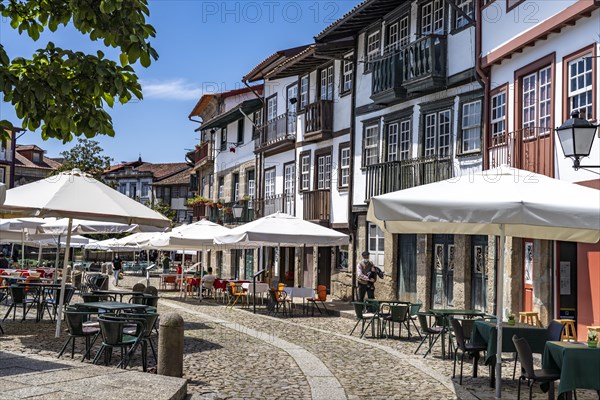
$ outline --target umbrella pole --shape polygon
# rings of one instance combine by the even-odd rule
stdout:
[[[501,382],[502,352],[502,330],[503,310],[504,280],[505,238],[505,228],[504,224],[500,224],[500,243],[499,247],[500,251],[500,255],[497,276],[497,288],[496,292],[497,302],[496,316],[497,320],[497,342],[496,363],[495,399],[501,399]]]
[[[65,287],[67,276],[67,271],[69,260],[70,250],[71,234],[73,219],[69,218],[67,234],[65,251],[65,255],[63,265],[63,270],[62,274],[60,296],[58,308],[58,313],[56,323],[56,327],[55,336],[56,338],[60,337],[61,324],[62,320],[62,312],[64,301]]]
[[[41,267],[42,253],[42,245],[41,242],[39,246],[38,257],[38,268]]]
[[[146,286],[149,286],[150,282],[150,249],[146,249],[147,259],[147,263],[148,265],[146,271]]]
[[[58,278],[58,267],[60,259],[60,234],[58,237],[56,255],[55,260],[54,271],[54,275],[53,282],[56,283]]]
[[[22,228],[21,245],[21,268],[25,268],[25,228]]]
[[[188,299],[187,298],[187,289],[188,288],[184,289],[184,282],[183,277],[184,277],[185,257],[185,249],[183,249],[182,252],[181,270],[180,279],[181,284],[180,285],[180,299],[182,296],[182,291],[184,292],[183,295],[184,300]]]

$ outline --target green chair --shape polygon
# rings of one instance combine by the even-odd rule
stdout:
[[[422,339],[421,333],[418,326],[417,327],[418,318],[417,316],[422,305],[421,303],[411,303],[409,307],[409,319],[416,330],[418,335]],[[409,325],[409,338],[410,336],[410,323]]]
[[[119,348],[121,351],[121,360],[116,366],[125,369],[129,363],[130,356],[137,346],[143,339],[143,335],[134,336],[125,333],[125,329],[131,330],[132,324],[136,325],[136,332],[142,332],[146,329],[144,321],[138,319],[125,317],[104,315],[99,315],[98,319],[102,337],[102,344],[93,361],[95,365],[103,353],[104,355],[104,361],[106,366],[111,360],[113,348]]]
[[[378,318],[378,314],[373,312],[368,312],[368,303],[364,302],[352,302],[354,308],[357,321],[354,327],[350,333],[351,336],[358,325],[362,322],[361,333],[360,338],[362,338],[370,325],[372,328],[372,336],[375,336],[374,331],[374,319]]]
[[[408,331],[408,337],[410,340],[410,334],[408,317],[409,305],[389,305],[390,314],[383,317],[383,321],[382,334],[385,329],[387,338],[389,336],[386,328],[389,322],[391,328],[391,332],[392,338],[394,335],[394,325],[396,322],[399,326],[399,338],[400,340],[402,325],[404,324]]]
[[[64,344],[57,358],[60,358],[63,354],[70,342],[72,343],[71,358],[74,358],[75,346],[75,339],[78,337],[85,338],[86,344],[86,351],[81,361],[85,360],[86,356],[88,359],[92,348],[100,333],[99,327],[85,323],[89,322],[90,313],[88,312],[75,311],[71,309],[67,309],[64,313],[67,326],[67,330],[69,337],[67,341]]]

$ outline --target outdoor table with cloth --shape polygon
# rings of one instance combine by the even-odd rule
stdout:
[[[292,307],[293,305],[293,298],[302,298],[304,312],[308,313],[308,310],[305,305],[305,298],[315,298],[315,290],[311,288],[301,287],[285,287],[283,289],[286,293],[286,298],[292,300]]]
[[[245,282],[241,284],[242,288],[250,295],[254,296],[255,295],[260,295],[261,299],[261,303],[264,297],[262,296],[264,293],[268,293],[269,289],[269,285],[267,283],[259,282],[258,281],[255,285],[251,282]],[[253,299],[253,303],[255,301],[254,297]]]
[[[557,341],[548,341],[545,345],[542,360],[542,367],[546,369],[551,369],[560,370],[559,395],[570,392],[576,389],[585,389],[600,390],[600,348],[588,348],[587,344]]]
[[[503,334],[502,335],[502,351],[516,353],[516,349],[512,340],[514,334],[525,339],[529,344],[533,353],[537,353],[542,354],[547,340],[547,329],[522,323],[515,323],[515,325],[510,325],[505,322],[502,325]],[[475,345],[487,345],[486,356],[485,361],[486,365],[494,365],[496,361],[497,339],[497,327],[495,322],[483,321],[475,321],[471,338],[471,342]],[[495,379],[495,371],[493,367],[492,369],[490,386],[493,387]],[[477,364],[474,364],[474,375],[476,374]]]

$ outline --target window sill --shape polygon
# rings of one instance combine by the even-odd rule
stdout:
[[[456,156],[460,158],[460,157],[464,157],[476,155],[481,154],[481,149],[476,149],[478,150],[474,150],[465,152],[457,153],[457,155]]]
[[[340,98],[345,97],[351,94],[352,94],[352,89],[342,92],[340,92],[339,95]]]

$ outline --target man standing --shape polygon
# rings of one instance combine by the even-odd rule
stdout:
[[[357,265],[357,269],[358,297],[358,301],[360,302],[364,301],[365,293],[369,299],[374,299],[375,297],[374,293],[375,289],[374,284],[377,278],[377,268],[369,259],[370,255],[368,251],[363,251],[362,254],[363,260]]]
[[[113,266],[113,274],[114,278],[115,286],[118,286],[119,279],[119,275],[121,271],[122,267],[122,261],[120,258],[118,254],[114,257],[114,258],[112,262]]]
[[[165,273],[165,274],[170,272],[170,261],[171,261],[167,253],[164,253],[163,259],[162,262],[163,273]]]

